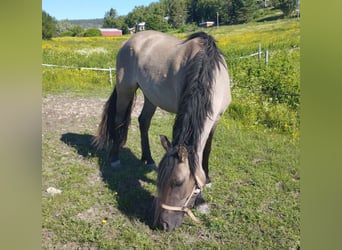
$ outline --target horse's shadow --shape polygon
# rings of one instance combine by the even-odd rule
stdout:
[[[151,228],[154,228],[153,223],[153,202],[154,198],[149,191],[148,191],[143,187],[149,183],[155,184],[155,181],[147,177],[146,174],[153,170],[149,169],[127,148],[123,148],[120,154],[120,159],[122,167],[118,169],[113,169],[110,167],[107,150],[99,150],[92,144],[93,136],[89,134],[66,133],[61,136],[60,140],[66,144],[76,149],[78,154],[86,158],[89,157],[98,159],[99,168],[101,173],[102,179],[113,192],[113,199],[116,199],[118,203],[118,209],[123,213],[130,218],[136,218],[147,225]]]

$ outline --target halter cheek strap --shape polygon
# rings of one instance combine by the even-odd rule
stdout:
[[[191,210],[187,207],[187,206],[194,194],[199,195],[195,193],[197,192],[201,192],[203,189],[203,187],[202,182],[199,182],[199,178],[196,176],[195,175],[195,180],[196,182],[194,186],[193,190],[187,199],[184,205],[185,206],[170,206],[163,203],[160,204],[161,208],[172,211],[178,211],[187,213],[192,220],[196,223],[198,223],[200,222],[195,216]]]

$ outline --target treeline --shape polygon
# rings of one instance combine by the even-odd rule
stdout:
[[[122,16],[118,16],[116,11],[113,7],[105,13],[102,28],[118,28],[122,30],[124,35],[129,33],[129,28],[136,28],[137,24],[144,21],[147,29],[163,31],[167,31],[171,29],[178,29],[181,31],[190,31],[198,26],[199,22],[212,21],[221,25],[228,25],[246,23],[258,18],[267,10],[271,8],[282,10],[284,17],[289,17],[298,6],[300,0],[162,0],[155,2],[147,6],[136,6],[129,14]],[[89,31],[79,25],[75,25],[66,20],[58,22],[43,10],[42,31],[42,35],[43,39],[48,39],[54,36],[70,36],[101,35],[94,28]]]
[[[127,16],[118,16],[115,9],[110,9],[105,15],[103,27],[112,27],[121,28],[125,34],[128,28],[136,27],[137,23],[142,22],[146,22],[146,28],[149,29],[165,31],[169,29],[178,29],[188,25],[192,25],[197,26],[200,22],[212,21],[221,25],[228,25],[246,23],[255,19],[262,15],[264,9],[274,8],[282,10],[285,17],[289,17],[298,6],[298,0],[161,0],[158,2],[152,3],[148,6],[136,6]]]

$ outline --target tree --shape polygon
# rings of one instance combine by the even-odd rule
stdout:
[[[122,34],[130,34],[130,31],[128,25],[125,23],[124,22],[121,28],[122,32]]]
[[[293,12],[296,9],[297,5],[297,1],[299,0],[271,0],[272,4],[275,8],[279,9],[283,12],[285,17],[290,17]]]
[[[168,18],[168,22],[172,25],[170,26],[177,28],[184,24],[186,21],[188,17],[187,2],[186,0],[162,0],[160,4],[164,10],[165,16],[169,17]]]
[[[71,31],[73,35],[71,36],[78,37],[83,36],[84,34],[84,29],[80,26],[76,25],[72,27],[70,31]]]
[[[57,22],[56,27],[56,35],[59,36],[66,36],[79,37],[84,35],[84,28],[80,27],[82,26],[72,24],[71,22],[67,20],[65,20]]]
[[[220,1],[218,0],[192,0],[190,4],[191,8],[190,12],[192,17],[191,18],[193,22],[197,22],[198,23],[206,21],[215,21],[216,19],[217,13],[220,7]]]
[[[102,34],[100,30],[95,28],[91,28],[87,29],[84,33],[84,37],[91,37],[102,36]]]
[[[136,6],[133,10],[133,11],[129,13],[125,19],[125,23],[131,28],[134,27],[136,28],[138,23],[143,22],[147,23],[146,24],[146,29],[154,30],[165,31],[168,29],[168,23],[164,20],[165,14],[165,12],[160,3],[151,3],[148,7],[142,6]]]
[[[140,22],[146,21],[146,18],[145,20],[147,13],[147,8],[143,6],[136,6],[127,16],[126,15],[125,22],[130,28],[135,27]]]
[[[56,25],[56,35],[59,36],[65,36],[65,34],[70,34],[71,32],[72,27],[74,26],[70,21],[66,20],[61,20],[63,21],[58,21]],[[71,34],[70,36],[72,36]]]
[[[146,29],[162,31],[164,32],[167,31],[167,30],[169,26],[167,22],[164,18],[166,14],[165,10],[160,3],[151,3],[146,9],[146,14],[143,19],[146,23]]]
[[[56,20],[47,13],[44,11],[42,11],[42,39],[50,39],[54,36],[56,35]]]
[[[245,23],[251,21],[252,17],[258,6],[257,7],[256,1],[252,0],[232,0],[232,4],[228,16],[229,14],[229,22],[232,24],[238,24]]]
[[[232,0],[188,0],[188,22],[194,22],[199,23],[205,21],[213,21],[217,22],[217,13],[218,15],[220,23],[226,24],[230,23],[230,13],[232,6]]]
[[[116,28],[117,26],[116,20],[117,18],[117,11],[115,9],[111,8],[108,12],[107,11],[104,18],[104,22],[102,27],[105,28]]]
[[[104,22],[102,26],[104,28],[116,28],[121,29],[123,34],[129,34],[129,30],[127,22],[126,23],[127,17],[125,16],[117,16],[117,13],[115,9],[111,8],[105,15]]]
[[[223,24],[229,24],[231,23],[230,10],[232,8],[233,0],[223,0],[225,1],[220,1],[221,5],[219,11],[218,10],[220,19]]]

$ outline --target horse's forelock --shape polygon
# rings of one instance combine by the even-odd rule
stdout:
[[[157,179],[158,195],[159,197],[163,195],[166,191],[169,181],[174,169],[176,166],[178,161],[177,158],[177,150],[173,149],[167,152],[162,159],[158,167],[158,175]]]
[[[169,182],[173,171],[177,163],[176,152],[175,150],[171,150],[173,151],[168,151],[164,156],[160,162],[158,167],[157,184],[157,188],[158,192],[157,196],[154,201],[154,224],[155,226],[159,218],[161,210],[160,203],[160,199],[166,195],[167,189],[169,186]]]

